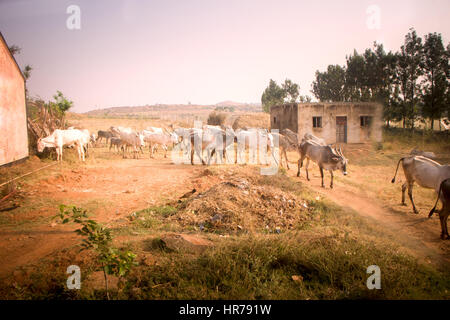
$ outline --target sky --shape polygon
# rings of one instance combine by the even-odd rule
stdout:
[[[22,69],[27,63],[34,68],[27,84],[30,94],[48,100],[59,90],[74,103],[73,112],[84,112],[95,109],[118,106],[135,106],[151,104],[213,104],[226,100],[242,102],[260,102],[261,94],[271,79],[281,82],[288,78],[300,85],[302,95],[309,95],[316,70],[324,71],[329,64],[345,65],[346,57],[355,50],[362,52],[376,41],[383,43],[387,51],[398,51],[410,27],[414,27],[420,37],[430,32],[441,32],[445,47],[450,40],[450,0],[415,1],[411,0],[383,1],[350,0],[346,1],[232,0],[71,0],[0,0],[0,30],[9,45],[18,45],[23,51],[15,57]],[[80,10],[79,18],[67,8],[75,4]],[[68,29],[67,21],[72,28],[79,21],[79,28]]]

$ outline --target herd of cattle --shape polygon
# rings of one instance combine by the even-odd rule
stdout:
[[[148,127],[140,132],[120,126],[112,127],[107,131],[100,131],[90,134],[88,130],[77,129],[72,127],[66,130],[56,130],[49,136],[38,140],[38,151],[42,152],[45,147],[56,148],[57,160],[62,161],[63,146],[76,146],[79,155],[79,159],[84,161],[89,148],[103,142],[109,145],[109,149],[121,150],[124,158],[130,149],[136,159],[139,152],[143,153],[143,148],[148,145],[151,158],[160,145],[165,152],[166,158],[169,146],[181,148],[186,156],[190,156],[190,163],[194,165],[194,153],[198,156],[202,164],[206,164],[203,155],[206,151],[207,162],[209,165],[214,154],[220,157],[219,163],[223,163],[224,158],[230,163],[245,163],[245,151],[249,149],[249,156],[254,162],[258,150],[261,162],[267,164],[269,157],[273,158],[277,165],[282,165],[283,155],[288,169],[287,151],[297,151],[299,155],[297,176],[300,176],[300,170],[306,157],[306,176],[309,182],[308,168],[310,161],[316,162],[321,172],[322,187],[324,187],[324,176],[323,169],[329,171],[331,178],[330,187],[333,188],[333,171],[340,170],[346,176],[348,161],[343,154],[341,148],[334,148],[323,140],[311,134],[306,134],[302,137],[288,129],[284,129],[279,132],[270,132],[264,129],[240,129],[235,131],[230,127],[205,125],[201,128],[167,128]],[[436,204],[428,216],[431,217],[436,208],[438,200],[442,201],[443,207],[440,211],[441,239],[450,239],[447,226],[447,221],[450,210],[450,165],[442,165],[430,158],[429,154],[423,152],[421,155],[411,154],[399,160],[392,183],[394,183],[396,175],[401,162],[406,179],[402,187],[402,204],[405,205],[405,192],[408,188],[408,193],[414,212],[418,213],[414,203],[412,193],[414,182],[423,187],[434,189],[438,196]],[[235,148],[235,161],[227,159],[227,149]],[[274,150],[279,150],[280,159],[275,155]]]

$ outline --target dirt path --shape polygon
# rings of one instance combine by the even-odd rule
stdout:
[[[310,170],[311,181],[307,181],[303,170],[303,175],[300,179],[308,188],[329,199],[342,207],[351,209],[360,215],[374,219],[377,224],[381,224],[385,227],[387,231],[392,232],[395,241],[397,241],[411,254],[423,262],[432,263],[442,268],[448,268],[450,261],[450,246],[449,241],[444,241],[439,238],[440,230],[439,218],[435,215],[432,219],[428,219],[425,211],[418,215],[409,212],[409,207],[405,207],[408,213],[395,209],[395,205],[391,203],[384,203],[379,199],[375,193],[365,190],[363,186],[359,187],[344,183],[335,181],[333,190],[329,186],[329,174],[326,172],[325,181],[326,188],[321,188],[321,182],[320,173],[315,173],[319,170],[316,168]],[[289,175],[295,177],[296,171],[290,170]],[[353,177],[352,181],[354,184],[358,177]]]

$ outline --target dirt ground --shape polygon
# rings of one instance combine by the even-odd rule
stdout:
[[[163,204],[170,200],[177,199],[194,188],[200,192],[221,181],[219,176],[202,176],[205,166],[175,165],[160,154],[154,159],[148,159],[148,152],[139,159],[123,159],[118,155],[110,155],[106,148],[97,148],[89,160],[84,165],[76,162],[53,166],[19,182],[20,188],[19,196],[9,200],[20,204],[20,208],[0,213],[0,278],[7,277],[13,273],[16,268],[33,263],[44,257],[50,257],[56,252],[80,242],[78,236],[73,233],[74,227],[54,223],[50,218],[57,214],[59,204],[75,205],[88,209],[96,220],[110,226],[120,225],[131,213],[150,206]],[[447,266],[450,261],[450,241],[442,241],[439,237],[440,231],[439,220],[436,216],[427,220],[427,213],[434,203],[435,197],[433,191],[415,188],[416,204],[421,214],[413,214],[409,201],[406,207],[400,205],[402,172],[395,185],[390,183],[395,167],[393,166],[359,163],[352,164],[352,160],[368,151],[360,146],[346,151],[350,159],[348,176],[343,177],[341,173],[335,173],[335,189],[329,189],[329,176],[327,172],[325,180],[326,188],[320,188],[320,174],[317,166],[310,166],[311,181],[306,182],[304,169],[300,178],[295,177],[297,171],[296,164],[297,157],[295,153],[288,154],[292,166],[287,175],[297,178],[317,196],[326,197],[340,206],[353,210],[359,214],[373,219],[374,223],[383,225],[388,230],[400,237],[400,245],[420,260],[442,266]],[[394,164],[395,160],[393,155],[391,160],[386,160],[388,164]]]

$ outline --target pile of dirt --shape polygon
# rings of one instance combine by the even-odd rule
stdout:
[[[270,127],[270,115],[267,113],[247,113],[249,114],[245,114],[237,116],[232,126],[234,130],[240,129],[251,128],[256,128],[269,129]]]
[[[307,220],[307,204],[294,196],[267,185],[256,185],[243,178],[233,178],[216,184],[204,192],[193,195],[179,205],[177,213],[169,218],[183,225],[193,225],[204,231],[213,231],[244,232],[263,231],[277,233],[294,228],[302,221]]]

